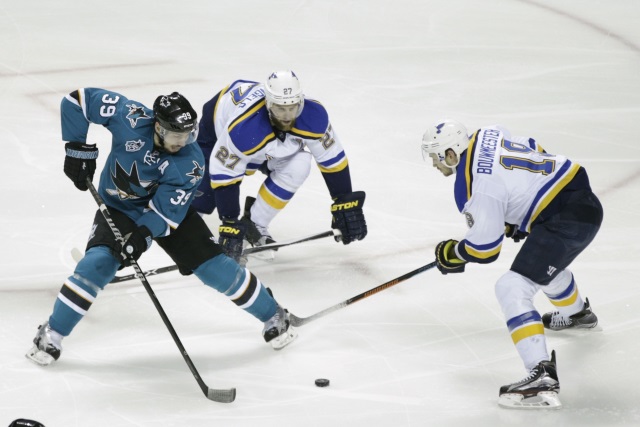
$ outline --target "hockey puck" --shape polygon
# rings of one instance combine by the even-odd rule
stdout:
[[[325,387],[329,386],[330,382],[328,379],[320,378],[315,380],[315,385],[318,387]]]

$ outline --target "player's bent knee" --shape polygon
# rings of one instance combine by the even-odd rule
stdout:
[[[231,258],[223,254],[220,254],[206,261],[194,270],[194,274],[206,285],[211,287],[222,293],[224,293],[236,283],[241,282],[244,278],[247,271]]]
[[[501,306],[502,310],[505,315],[505,318],[509,319],[534,309],[533,302],[533,298],[538,290],[537,285],[528,279],[521,275],[512,271],[508,271],[495,283],[495,291],[496,297]]]
[[[102,289],[113,279],[120,265],[120,261],[115,258],[108,247],[104,246],[96,246],[89,249],[77,265],[74,273],[81,277],[85,278]]]

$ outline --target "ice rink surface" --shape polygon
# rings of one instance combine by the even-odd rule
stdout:
[[[640,5],[636,0],[458,0],[192,1],[81,1],[22,2],[0,1],[0,141],[2,148],[0,223],[0,427],[20,417],[37,419],[48,427],[189,426],[559,426],[640,426],[640,227],[640,144],[636,141],[640,119]],[[519,246],[506,241],[500,260],[490,265],[469,265],[465,274],[442,276],[434,269],[300,328],[298,341],[278,353],[261,341],[261,324],[195,278],[169,273],[148,278],[204,381],[212,388],[237,387],[237,401],[219,405],[204,398],[139,280],[109,285],[65,343],[62,358],[48,369],[35,366],[24,357],[39,324],[48,318],[61,284],[74,268],[71,248],[83,248],[96,207],[90,195],[76,190],[62,172],[64,154],[60,133],[59,104],[62,96],[79,87],[104,87],[151,105],[156,96],[178,90],[190,99],[197,110],[221,88],[236,79],[264,80],[273,69],[295,69],[308,96],[323,102],[349,156],[354,189],[367,191],[365,210],[370,232],[365,240],[345,247],[327,239],[282,249],[273,263],[252,260],[248,266],[273,290],[277,299],[299,317],[307,316],[433,261],[433,247],[441,240],[462,237],[467,227],[452,198],[453,180],[447,180],[421,158],[419,143],[427,125],[444,116],[463,121],[470,130],[499,122],[517,135],[535,136],[549,152],[565,154],[588,169],[593,187],[605,207],[605,221],[597,238],[570,268],[599,318],[603,331],[547,333],[548,346],[557,352],[563,409],[555,411],[517,411],[500,409],[496,403],[499,386],[524,378],[526,374],[508,333],[492,287],[509,266]],[[270,229],[278,241],[329,230],[331,201],[319,171],[314,167],[308,180]],[[144,270],[171,264],[156,245],[139,260]],[[106,157],[110,134],[94,126],[88,138],[104,150],[98,163]],[[261,181],[258,176],[246,178],[241,195],[253,195]],[[539,294],[535,301],[540,312],[550,311],[552,305]],[[313,386],[316,377],[330,378],[331,386],[323,389]],[[215,229],[217,218],[206,220]]]

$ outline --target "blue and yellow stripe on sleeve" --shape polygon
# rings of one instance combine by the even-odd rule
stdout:
[[[211,182],[211,188],[215,189],[221,187],[233,185],[239,183],[243,180],[244,174],[234,176],[219,174],[210,174]]]
[[[495,261],[499,256],[504,235],[501,235],[496,241],[486,244],[478,245],[471,242],[466,239],[461,240],[456,248],[464,260],[471,262],[487,264]]]
[[[348,160],[344,151],[341,151],[338,155],[331,159],[318,163],[319,170],[324,173],[334,173],[339,172],[345,169],[348,165]]]

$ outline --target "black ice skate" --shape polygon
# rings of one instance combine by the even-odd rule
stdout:
[[[47,321],[43,325],[39,326],[39,329],[33,341],[34,345],[27,353],[25,356],[29,359],[40,365],[45,366],[49,365],[59,358],[62,350],[62,346],[61,343],[63,336],[51,329]]]
[[[271,343],[272,347],[277,350],[281,349],[296,339],[298,335],[296,330],[290,325],[289,314],[287,311],[278,305],[276,313],[268,320],[264,324],[263,332],[262,333],[265,341]]]
[[[244,212],[242,220],[249,223],[245,239],[248,244],[248,247],[257,247],[276,243],[268,231],[268,227],[264,227],[255,223],[251,218],[250,210],[256,199],[247,195],[245,203]],[[277,249],[272,250],[268,250],[252,253],[250,257],[267,261],[274,261]]]
[[[500,387],[498,405],[508,408],[529,409],[542,409],[557,408],[561,407],[561,403],[558,397],[560,386],[557,374],[555,356],[555,351],[552,351],[550,361],[546,361],[540,362],[537,366],[532,369],[527,377],[521,381]]]
[[[589,329],[597,327],[598,321],[597,317],[591,310],[588,298],[585,298],[583,309],[577,313],[568,317],[569,318],[563,316],[557,311],[547,313],[542,316],[542,321],[545,328],[552,330],[557,331],[569,328],[584,329]]]

